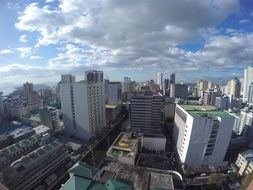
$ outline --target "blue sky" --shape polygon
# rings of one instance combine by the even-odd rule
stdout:
[[[164,72],[166,76],[174,71],[177,76],[177,81],[193,82],[199,79],[220,80],[225,81],[233,77],[243,75],[243,69],[249,66],[253,66],[253,3],[249,0],[238,1],[234,0],[197,0],[165,1],[141,0],[137,1],[131,0],[124,1],[102,0],[42,0],[38,1],[28,0],[5,0],[0,2],[0,91],[5,91],[11,87],[18,86],[27,81],[35,83],[55,83],[59,81],[61,74],[70,73],[76,75],[81,79],[87,69],[99,69],[104,71],[106,76],[112,80],[122,80],[124,76],[130,76],[133,80],[140,81],[148,80],[155,77],[155,72]]]

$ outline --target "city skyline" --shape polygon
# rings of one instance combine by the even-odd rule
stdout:
[[[14,87],[29,80],[35,83],[55,83],[59,81],[60,75],[70,73],[80,77],[85,71],[91,69],[103,70],[111,80],[120,80],[126,75],[137,81],[144,81],[155,77],[156,72],[162,72],[166,74],[176,73],[179,81],[187,81],[194,82],[201,78],[210,80],[214,78],[227,80],[235,76],[239,77],[243,75],[243,69],[252,65],[253,51],[252,47],[253,27],[252,23],[253,11],[250,1],[196,1],[195,3],[187,1],[175,2],[158,2],[146,1],[117,3],[109,1],[67,1],[53,0],[37,1],[25,0],[19,3],[12,1],[1,1],[0,6],[0,21],[3,27],[0,32],[0,64],[0,73],[1,77],[0,88]]]

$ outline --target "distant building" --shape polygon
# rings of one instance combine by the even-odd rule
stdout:
[[[120,134],[116,139],[108,150],[106,155],[118,161],[126,164],[135,165],[135,164],[137,160],[137,155],[141,153],[142,148],[143,144],[143,135],[140,133],[128,132],[130,133],[120,133]]]
[[[122,96],[122,92],[121,83],[119,82],[108,82],[106,85],[106,89],[107,95],[106,100],[106,104],[115,105],[119,105],[121,104]]]
[[[186,100],[188,95],[188,86],[184,84],[171,84],[170,89],[170,97],[183,99]]]
[[[123,92],[122,94],[122,98],[125,102],[126,101],[130,100],[133,95],[136,88],[136,84],[135,81],[131,81],[131,78],[129,77],[124,77],[124,79],[122,91]]]
[[[243,81],[244,85],[243,96],[244,101],[249,101],[249,90],[250,86],[253,81],[253,67],[249,67],[246,69],[244,69],[244,83]]]
[[[42,124],[46,126],[51,128],[52,129],[58,129],[60,126],[59,114],[59,110],[55,108],[47,106],[47,107],[45,106],[40,108],[39,113],[41,124]]]
[[[204,92],[203,97],[203,104],[206,105],[210,105],[215,106],[216,97],[217,97],[219,96],[217,92],[211,91],[207,91],[209,92]]]
[[[221,97],[216,97],[215,102],[215,106],[221,109],[226,110],[230,108],[230,101],[229,97],[225,96]]]
[[[173,129],[173,140],[176,145],[177,150],[181,161],[185,167],[195,167],[207,165],[208,166],[221,166],[226,165],[224,158],[230,141],[235,120],[234,116],[233,116],[226,112],[217,110],[218,109],[212,106],[190,105],[176,105],[175,117],[174,121],[175,125]]]
[[[249,104],[253,105],[253,81],[250,85],[249,90],[249,95],[248,100]]]
[[[197,83],[198,96],[201,97],[202,97],[204,92],[207,91],[208,91],[209,87],[209,82],[206,80],[199,80]]]
[[[29,104],[35,103],[40,101],[39,98],[39,94],[35,91],[33,89],[33,85],[34,84],[30,83],[27,82],[23,84],[23,88],[24,98],[28,103]]]
[[[236,165],[239,169],[238,173],[243,176],[249,174],[253,172],[253,150],[249,149],[245,151],[241,153],[240,152],[236,161]]]
[[[0,92],[0,116],[4,114],[4,107],[3,96],[3,92]],[[0,121],[0,123],[1,123],[1,122]]]
[[[175,73],[172,73],[170,76],[170,84],[175,84],[176,82]]]
[[[234,99],[235,98],[240,98],[241,83],[240,83],[239,79],[235,77],[235,78],[229,81],[227,85],[228,89],[227,88],[227,92],[228,90],[227,95],[232,95]]]
[[[163,73],[159,72],[157,72],[156,75],[156,84],[160,86],[162,89],[163,81]]]
[[[103,127],[105,127],[105,88],[104,83],[100,77],[98,82],[89,82],[85,81],[75,82],[75,78],[71,75],[62,75],[62,80],[60,85],[61,97],[61,104],[62,108],[63,118],[65,129],[66,134],[82,139],[88,139],[92,136],[100,132]],[[94,71],[91,75],[94,76]],[[97,76],[102,76],[101,73]],[[95,81],[97,81],[96,77],[95,75]]]
[[[103,73],[102,71],[90,70],[88,71],[86,71],[85,74],[85,80],[88,82],[92,82],[96,83],[99,82],[103,82],[104,76],[103,78]]]

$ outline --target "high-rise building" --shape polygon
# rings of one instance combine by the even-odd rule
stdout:
[[[164,79],[164,90],[168,90],[169,89],[169,85],[170,83],[169,79]]]
[[[209,92],[204,92],[203,97],[203,104],[206,105],[210,105],[215,106],[216,97],[218,97],[218,93],[213,91],[207,91]]]
[[[103,82],[103,73],[102,71],[90,70],[88,71],[86,71],[85,74],[85,80],[88,82],[96,82],[94,83],[99,82]]]
[[[146,91],[148,92],[141,92],[135,93],[135,95],[131,98],[130,119],[130,124],[133,131],[139,132],[143,133],[144,136],[150,136],[154,135],[161,134],[161,124],[163,119],[162,116],[162,112],[164,101],[164,100],[163,96],[159,93],[154,93],[150,92]]]
[[[229,81],[227,85],[227,95],[233,95],[233,98],[240,98],[240,94],[241,84],[238,78],[235,77],[235,78]]]
[[[0,92],[0,117],[4,112],[4,107],[3,96],[3,92]]]
[[[202,97],[204,92],[207,91],[208,91],[208,87],[210,86],[208,81],[206,80],[199,80],[197,84],[198,94],[199,97]]]
[[[114,105],[118,105],[121,104],[122,95],[122,91],[121,84],[120,82],[108,82],[106,85],[106,89],[107,95],[106,100],[106,104]]]
[[[227,165],[224,163],[224,159],[230,140],[235,120],[235,117],[226,112],[219,110],[212,106],[190,105],[181,105],[177,104],[175,112],[175,120],[174,118],[175,125],[173,129],[173,141],[175,142],[177,150],[181,160],[185,167],[190,166],[190,167],[206,165],[214,166],[218,166]]]
[[[105,90],[104,83],[102,79],[89,82],[85,81],[75,82],[75,78],[71,75],[62,75],[62,78],[60,86],[61,102],[65,130],[68,135],[74,136],[78,138],[85,139],[89,139],[93,135],[99,132],[105,125]]]
[[[45,106],[40,108],[39,113],[40,119],[42,124],[46,126],[51,128],[52,129],[58,129],[60,126],[59,114],[59,110],[55,108],[47,106]]]
[[[159,72],[158,72],[156,74],[156,84],[161,86],[162,88],[163,82],[163,73]]]
[[[183,99],[186,100],[188,95],[188,86],[184,84],[171,84],[170,89],[170,97]]]
[[[39,102],[39,94],[35,91],[33,89],[33,85],[34,84],[30,83],[27,82],[23,84],[23,89],[24,99],[30,104]]]
[[[175,84],[176,80],[175,82],[175,73],[172,73],[170,76],[170,84]]]
[[[248,100],[249,93],[249,89],[250,85],[253,81],[253,67],[249,67],[246,69],[244,69],[244,84],[243,93],[243,97],[244,101],[248,101],[249,99]]]
[[[136,87],[135,82],[136,81],[131,81],[131,78],[129,77],[124,77],[123,88],[123,92],[133,92],[135,89],[135,85]]]
[[[248,101],[252,106],[253,104],[253,82],[252,82],[249,87],[249,94]]]

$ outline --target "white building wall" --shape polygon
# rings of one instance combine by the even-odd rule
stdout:
[[[244,79],[243,86],[244,84],[243,93],[243,97],[244,101],[248,101],[248,97],[249,89],[250,84],[253,82],[253,67],[248,67],[248,68],[244,70]]]

